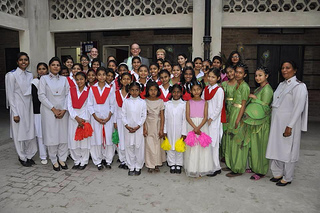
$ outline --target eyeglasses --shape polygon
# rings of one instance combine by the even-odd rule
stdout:
[[[89,61],[87,59],[82,59],[81,62]]]
[[[239,58],[239,56],[232,56],[232,58]]]

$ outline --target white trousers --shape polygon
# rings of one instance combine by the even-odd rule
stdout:
[[[291,182],[293,180],[294,172],[295,162],[288,162],[288,163],[277,160],[271,160],[271,170],[274,177],[276,177],[283,176],[283,180],[287,182]]]
[[[90,153],[94,164],[97,165],[101,164],[101,162],[104,158],[108,164],[111,164],[112,162],[115,150],[115,149],[114,145],[109,145],[111,146],[106,145],[105,149],[101,146],[103,145],[91,145],[90,148]]]
[[[168,164],[170,167],[173,166],[177,165],[179,166],[183,166],[183,154],[182,152],[178,152],[174,150],[170,150],[168,151],[167,152],[167,160]]]
[[[126,161],[126,157],[125,150],[122,150],[118,148],[118,153],[120,162],[123,163],[128,163]]]
[[[50,159],[52,163],[53,164],[57,163],[58,159],[61,161],[65,162],[67,158],[68,154],[68,145],[67,143],[63,143],[58,145],[47,146],[48,150],[48,154]]]
[[[72,158],[73,158],[74,162],[75,165],[79,165],[79,163],[82,167],[83,166],[87,164],[88,164],[90,150],[88,149],[83,149],[79,148],[75,149],[70,149],[70,153]]]
[[[130,171],[134,171],[132,170],[137,169],[139,170],[142,169],[144,162],[144,155],[145,157],[144,148],[144,144],[141,144],[139,148],[138,148],[134,145],[132,145],[126,146],[125,151],[127,163],[128,168],[129,166]]]
[[[47,154],[46,147],[43,142],[42,134],[41,121],[41,114],[34,114],[35,130],[38,144],[39,150],[39,156],[41,160],[43,160],[47,158]]]
[[[210,144],[212,150],[212,154],[213,166],[213,170],[214,172],[220,170],[221,170],[220,162],[219,157],[219,143],[218,143],[214,146],[216,147],[212,147]]]
[[[36,139],[22,141],[18,141],[14,139],[14,142],[17,153],[21,161],[27,161],[27,159],[30,159],[36,154],[37,150],[37,144]]]

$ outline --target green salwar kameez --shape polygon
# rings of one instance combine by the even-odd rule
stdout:
[[[243,118],[244,126],[243,124],[244,132],[244,143],[249,145],[249,166],[254,173],[263,175],[267,174],[269,167],[269,162],[266,157],[266,152],[268,141],[270,129],[271,115],[271,109],[270,105],[272,101],[273,95],[273,90],[269,84],[268,84],[261,88],[260,87],[255,90],[254,94],[258,99],[249,99]]]
[[[244,144],[239,138],[242,138],[244,128],[241,128],[243,125],[240,121],[236,130],[235,127],[235,123],[239,114],[241,107],[242,101],[247,101],[250,93],[250,89],[247,83],[243,81],[239,86],[238,89],[235,89],[233,97],[234,99],[230,109],[228,126],[226,134],[226,141],[225,160],[227,167],[231,169],[235,173],[244,173],[246,168],[249,148],[248,144]]]
[[[224,90],[225,94],[225,98],[226,114],[227,123],[223,123],[223,134],[221,142],[220,151],[220,157],[225,157],[225,152],[226,146],[225,148],[226,141],[225,143],[226,138],[227,128],[228,128],[229,116],[231,108],[233,101],[233,97],[235,89],[236,89],[237,83],[233,85],[229,85],[227,81],[223,81],[221,85]]]

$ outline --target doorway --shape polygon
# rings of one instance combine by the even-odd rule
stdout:
[[[103,45],[103,60],[107,65],[107,60],[109,56],[115,56],[116,59],[118,64],[122,62],[127,58],[129,57],[129,50],[130,46],[128,45]]]

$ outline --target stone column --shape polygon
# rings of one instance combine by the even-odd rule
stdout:
[[[211,32],[212,40],[210,48],[211,50],[211,55],[210,59],[214,58],[213,57],[213,56],[218,55],[221,50],[221,44],[222,24],[222,1],[220,0],[212,0],[211,5]]]
[[[36,66],[38,62],[43,62],[48,63],[51,57],[55,56],[54,34],[50,32],[49,25],[49,5],[48,0],[29,0],[25,1],[26,5],[26,15],[28,22],[28,29],[23,31],[19,31],[19,35],[20,51],[26,52],[30,57],[30,65],[28,69],[36,75]]]
[[[205,11],[205,1],[201,0],[195,0],[197,1],[193,1],[193,20],[192,39],[192,50],[193,48],[192,54],[192,58],[198,57],[202,57],[203,59],[203,41],[204,31]]]

